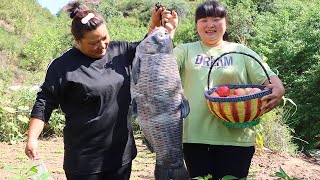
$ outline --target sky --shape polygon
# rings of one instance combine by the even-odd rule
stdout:
[[[51,13],[55,15],[62,7],[70,1],[71,0],[37,0],[38,2],[41,6],[46,8],[49,9]]]

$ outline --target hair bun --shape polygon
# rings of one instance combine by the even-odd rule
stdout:
[[[88,10],[89,10],[89,8],[83,4],[82,4],[78,1],[72,1],[70,2],[66,5],[64,9],[65,9],[65,10],[69,15],[69,16],[72,20],[74,17],[74,15],[75,17],[77,13],[82,12]]]

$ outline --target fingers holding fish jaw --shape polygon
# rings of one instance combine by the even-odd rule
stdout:
[[[166,29],[167,29],[170,34],[171,38],[173,39],[176,29],[176,28],[178,24],[178,17],[177,13],[173,10],[172,12],[169,11],[164,14],[162,19],[163,23],[162,23]]]
[[[159,8],[156,7],[152,9],[151,14],[151,23],[150,28],[153,29],[156,27],[157,27],[161,26],[161,22],[163,10],[166,8],[162,7]]]
[[[172,17],[172,12],[168,10],[164,7],[161,13],[161,15],[162,19],[163,19],[167,18],[168,19]]]
[[[155,5],[157,6],[152,9],[151,19],[151,23],[150,28],[154,29],[156,27],[164,26],[165,22],[163,19],[166,18],[168,18],[168,15],[171,15],[171,12],[165,8],[166,7],[159,5],[160,6]]]
[[[154,8],[153,7],[151,18],[151,22],[150,29],[148,33],[149,34],[151,34],[156,27],[160,27],[161,26],[165,27],[168,31],[170,35],[171,39],[173,39],[178,23],[178,17],[177,13],[173,10],[171,11],[166,9],[166,7],[165,7],[160,4]]]

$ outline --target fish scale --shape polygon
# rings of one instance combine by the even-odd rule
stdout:
[[[139,118],[139,123],[143,131],[146,135],[148,139],[152,144],[159,143],[161,144],[154,146],[157,156],[160,162],[162,159],[166,159],[168,155],[161,154],[172,144],[174,146],[182,146],[181,140],[172,138],[173,137],[179,137],[182,132],[182,124],[179,106],[181,102],[181,95],[182,89],[181,84],[177,84],[177,81],[173,77],[179,77],[179,74],[176,74],[177,71],[167,70],[170,68],[148,68],[151,67],[155,67],[153,63],[154,61],[161,62],[162,66],[161,67],[166,66],[172,68],[172,59],[164,57],[160,58],[160,55],[155,56],[148,56],[153,60],[142,61],[141,66],[140,79],[135,89],[140,91],[134,93],[134,96],[140,97],[142,98],[137,98],[138,111],[140,115]],[[181,153],[172,152],[172,156],[181,155]],[[147,76],[143,76],[143,72],[146,72]],[[175,131],[168,131],[169,128]],[[151,135],[147,135],[147,134],[151,133]],[[159,149],[164,147],[165,149]]]
[[[183,91],[180,78],[177,64],[172,52],[172,42],[165,28],[161,28],[154,32],[142,41],[137,48],[136,56],[133,62],[133,82],[132,89],[133,105],[136,106],[138,122],[145,137],[151,145],[156,154],[156,159],[155,176],[156,180],[179,179],[189,179],[185,168],[183,159],[182,142],[183,116],[187,115],[189,111],[189,107],[183,95]]]

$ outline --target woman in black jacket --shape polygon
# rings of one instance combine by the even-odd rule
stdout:
[[[41,91],[37,95],[36,101],[32,110],[27,142],[25,152],[29,158],[40,158],[37,146],[37,140],[46,122],[48,122],[52,111],[60,106],[65,115],[66,123],[64,130],[64,168],[67,179],[85,180],[108,179],[130,179],[132,161],[137,153],[131,127],[130,90],[130,66],[133,60],[138,42],[132,43],[120,41],[111,41],[108,32],[105,21],[101,15],[76,1],[72,1],[66,8],[71,18],[73,19],[71,29],[76,45],[51,62],[48,67],[45,80],[41,87]],[[164,8],[152,10],[151,25],[150,29],[160,25],[160,17],[167,21],[166,26],[169,32],[173,33],[177,24],[177,14],[169,12]]]

